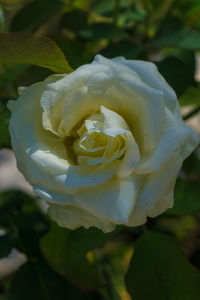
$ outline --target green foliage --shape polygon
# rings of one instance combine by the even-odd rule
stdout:
[[[21,31],[29,33],[31,33],[43,22],[49,17],[54,14],[60,9],[63,7],[63,3],[61,1],[47,0],[39,0],[41,1],[36,1],[28,2],[14,17],[11,24],[11,30],[14,32]]]
[[[96,42],[90,43],[87,42],[83,43],[77,39],[78,40],[73,40],[68,38],[64,38],[60,36],[55,36],[57,37],[53,37],[56,42],[61,49],[62,49],[66,56],[69,62],[72,67],[76,68],[91,61],[92,61],[96,47]],[[81,53],[80,51],[81,48]]]
[[[105,56],[105,57],[112,58],[116,56],[124,56],[128,59],[133,59],[138,57],[141,51],[141,47],[136,43],[130,40],[126,39],[123,39],[117,42],[112,42],[106,47],[101,51],[101,54]]]
[[[184,180],[177,180],[176,186],[175,187],[174,204],[173,208],[169,209],[168,211],[169,213],[186,214],[191,214],[199,210],[200,210],[200,203],[199,199],[200,191],[200,187],[198,182],[192,182]]]
[[[14,245],[14,239],[12,235],[10,234],[6,234],[2,236],[0,236],[0,258],[7,257],[10,253]]]
[[[103,287],[105,283],[101,273],[99,273],[94,263],[90,262],[85,256],[86,252],[100,244],[97,237],[96,242],[91,240],[92,236],[91,229],[88,237],[86,233],[81,237],[80,234],[81,234],[80,230],[76,231],[73,231],[58,227],[56,224],[53,224],[51,229],[49,233],[42,239],[40,244],[43,252],[47,260],[54,270],[63,276],[76,286],[80,288],[87,289],[93,289]],[[77,241],[78,235],[82,240],[82,242],[80,240],[80,245],[77,245]],[[72,250],[74,251],[75,257],[72,258]],[[80,248],[82,243],[83,247],[84,245],[83,249]],[[53,243],[56,239],[56,244]],[[99,233],[99,234],[103,235],[103,233]]]
[[[189,87],[195,85],[195,82],[189,69],[185,63],[181,60],[175,57],[172,57],[168,56],[167,58],[162,61],[157,63],[158,68],[161,73],[165,79],[166,79],[170,86],[172,86],[178,96],[182,95],[185,90]]]
[[[6,106],[6,99],[2,98],[1,100],[0,98],[0,148],[6,147],[10,147],[10,137],[8,127],[10,117],[10,113]]]
[[[82,10],[78,9],[74,9],[74,10],[67,12],[63,17],[61,21],[62,26],[65,28],[65,27],[73,31],[74,32],[79,32],[80,30],[88,25],[88,13]],[[74,20],[77,20],[75,23]]]
[[[71,67],[70,67],[65,59],[63,54],[53,41],[47,38],[40,38],[23,33],[0,33],[0,63],[9,63],[28,64],[32,64],[45,67],[59,73],[67,73],[72,71]],[[12,43],[12,47],[10,46]]]
[[[5,20],[4,16],[4,12],[2,8],[1,7],[0,5],[0,31],[3,31],[4,27]]]
[[[69,258],[71,262],[76,261],[83,258],[87,252],[103,246],[108,239],[115,234],[118,229],[110,233],[106,234],[99,230],[95,228],[91,228],[87,230],[83,228],[79,228],[71,233],[70,238],[70,243],[68,247],[68,258]]]
[[[80,35],[81,37],[93,40],[98,40],[107,39],[109,40],[126,38],[127,36],[126,32],[122,29],[118,27],[114,24],[110,23],[95,23],[88,26],[88,27],[80,31]]]
[[[81,299],[80,293],[75,289],[68,284],[65,280],[51,269],[44,261],[40,260],[35,260],[37,261],[29,262],[24,265],[17,271],[12,280],[10,291],[9,295],[10,299],[17,300],[29,299],[32,300],[38,299],[39,300],[44,300],[67,299]]]
[[[153,232],[148,232],[139,239],[138,239],[135,245],[135,249],[126,278],[126,282],[128,291],[133,298],[137,300],[142,300],[146,299],[153,300],[157,299],[162,300],[175,300],[179,299],[184,300],[197,300],[200,293],[200,276],[197,270],[189,264],[184,254],[174,240],[169,235]]]
[[[41,212],[34,199],[27,195],[21,192],[17,191],[8,191],[0,194],[0,227],[12,236],[15,241],[15,247],[30,257],[39,253],[39,243],[38,239],[48,230],[48,224],[44,216]]]
[[[151,45],[154,47],[159,47],[174,46],[181,47],[187,49],[199,49],[200,47],[200,32],[196,30],[192,29],[188,27],[175,26],[170,24],[170,25],[165,27],[162,32],[156,38],[152,40]],[[174,32],[173,33],[173,34],[170,33]]]
[[[199,85],[196,87],[188,87],[184,93],[179,99],[180,106],[181,105],[183,106],[188,105],[200,105],[200,87]]]
[[[174,206],[158,218],[150,219],[146,226],[144,236],[141,227],[135,228],[119,227],[114,232],[106,234],[95,228],[86,229],[80,228],[74,231],[59,227],[50,221],[47,215],[43,213],[36,199],[19,191],[5,191],[0,193],[0,229],[4,231],[0,238],[0,258],[6,258],[14,248],[26,255],[27,261],[22,267],[0,282],[0,300],[19,300],[28,299],[55,300],[59,299],[80,300],[193,300],[199,299],[200,291],[200,275],[190,262],[200,270],[199,213],[200,209],[199,194],[200,157],[198,150],[184,162],[180,177],[177,181],[174,194]],[[174,89],[182,106],[192,105],[191,111],[183,117],[187,120],[195,116],[200,110],[200,88],[196,75],[196,55],[199,55],[200,43],[200,0],[143,0],[29,0],[1,0],[0,6],[0,148],[11,147],[8,126],[10,113],[6,106],[8,100],[17,98],[17,86],[26,86],[44,79],[53,72],[60,73],[69,73],[80,66],[91,62],[95,54],[100,53],[109,58],[124,56],[128,59],[141,59],[155,62],[162,75]]]

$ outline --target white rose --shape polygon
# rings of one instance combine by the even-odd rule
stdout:
[[[123,224],[129,226],[137,226],[145,223],[148,217],[155,217],[173,205],[173,191],[176,178],[183,161],[194,149],[197,145],[199,140],[197,134],[183,123],[175,93],[158,72],[154,64],[148,62],[127,60],[123,58],[107,59],[98,54],[92,63],[81,67],[69,75],[52,75],[44,81],[19,90],[20,96],[18,100],[9,102],[9,106],[12,111],[10,123],[10,130],[13,148],[15,152],[19,169],[33,186],[34,192],[49,203],[49,215],[60,225],[72,229],[82,226],[86,227],[95,226],[106,232],[113,230],[117,224]]]

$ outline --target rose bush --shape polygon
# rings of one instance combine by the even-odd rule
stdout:
[[[69,75],[52,75],[43,82],[36,83],[29,87],[19,89],[20,98],[16,101],[9,101],[9,107],[12,111],[10,123],[10,130],[12,145],[16,155],[18,167],[25,177],[32,185],[35,193],[48,202],[49,206],[48,211],[50,215],[59,225],[73,229],[82,226],[86,227],[95,226],[106,232],[113,230],[118,223],[130,226],[145,224],[147,217],[155,217],[173,205],[173,190],[177,175],[185,158],[192,152],[197,145],[199,140],[197,134],[183,123],[175,93],[158,72],[154,64],[148,62],[128,60],[120,57],[111,60],[97,55],[92,63],[81,67]]]

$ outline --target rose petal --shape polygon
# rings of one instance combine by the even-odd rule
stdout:
[[[103,185],[95,188],[91,188],[74,194],[74,199],[77,206],[100,218],[105,218],[110,221],[114,223],[122,223],[126,224],[132,211],[135,204],[136,199],[140,184],[141,184],[137,177],[129,176],[123,178],[114,178],[107,182]]]
[[[86,229],[92,226],[94,226],[100,229],[106,233],[111,231],[114,230],[116,225],[112,223],[105,219],[101,218],[101,219],[97,218],[93,215],[79,208],[74,207],[70,206],[66,206],[54,205],[50,205],[48,212],[51,218],[59,224],[57,225],[64,227],[72,229],[75,229],[81,226],[85,227]]]
[[[174,91],[168,84],[162,76],[158,71],[156,65],[150,62],[135,60],[127,60],[123,57],[118,57],[120,58],[114,58],[113,61],[121,64],[131,69],[138,74],[143,81],[148,85],[154,89],[162,91],[164,94],[164,98],[166,106],[173,112],[175,111],[177,104],[177,99],[176,95]]]
[[[23,173],[27,180],[33,185],[41,184],[42,183],[46,186],[50,186],[54,183],[49,173],[60,172],[66,172],[68,167],[68,163],[62,159],[65,151],[62,141],[50,133],[44,131],[41,123],[40,98],[42,92],[44,88],[44,83],[37,83],[24,90],[19,98],[15,103],[13,107],[13,111],[10,122],[10,130],[12,145],[15,150],[15,153],[19,170]],[[57,187],[59,191],[61,189]]]
[[[74,166],[70,166],[67,171],[66,173],[60,174],[55,174],[54,178],[56,182],[65,187],[67,193],[68,192],[76,192],[85,188],[95,187],[107,181],[114,176],[117,171],[119,167],[119,161],[115,161],[106,168],[102,170],[98,171],[98,167],[96,170],[92,168],[87,168],[89,169]]]
[[[67,135],[76,124],[82,120],[89,114],[93,114],[100,110],[101,105],[106,107],[106,108],[116,112],[126,121],[134,134],[134,136],[142,151],[145,152],[151,151],[155,146],[163,130],[165,122],[165,112],[162,92],[155,90],[128,74],[120,75],[120,71],[113,70],[113,74],[108,73],[108,80],[110,83],[110,87],[104,91],[101,90],[101,86],[95,91],[89,89],[89,77],[87,80],[88,87],[86,85],[70,94],[64,102],[63,105],[63,118],[64,126]],[[155,106],[157,111],[157,116],[155,119]]]
[[[154,151],[142,159],[141,164],[133,172],[140,174],[145,174],[157,171],[157,170],[165,168],[169,164],[173,161],[177,160],[177,163],[181,163],[197,146],[199,142],[199,136],[189,127],[184,124],[183,121],[179,121],[170,111],[166,109],[167,122],[165,130],[158,144]]]
[[[147,221],[147,216],[151,217],[155,217],[163,212],[168,208],[172,207],[173,203],[173,191],[177,175],[181,167],[181,163],[176,161],[166,166],[166,168],[159,171],[146,176],[141,191],[139,195],[132,214],[129,221],[129,226],[138,226],[143,224]]]
[[[60,133],[59,129],[60,123],[63,117],[63,102],[71,101],[67,97],[73,92],[84,86],[84,82],[88,76],[91,76],[96,73],[100,71],[108,68],[102,65],[99,69],[97,66],[91,66],[85,65],[68,75],[62,76],[60,80],[49,80],[43,93],[41,99],[41,106],[43,110],[43,125],[45,129],[51,131],[59,136],[63,136],[62,129]],[[70,113],[69,111],[67,115]],[[80,121],[80,119],[77,120]]]

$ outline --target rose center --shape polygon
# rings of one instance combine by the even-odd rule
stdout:
[[[66,138],[66,142],[65,142],[68,154],[71,155],[71,161],[83,167],[104,166],[113,162],[113,161],[122,159],[126,149],[126,134],[113,136],[112,134],[108,134],[105,129],[105,125],[102,120],[100,114],[98,114],[89,117],[83,121],[82,125],[77,129],[73,131],[70,136]]]

